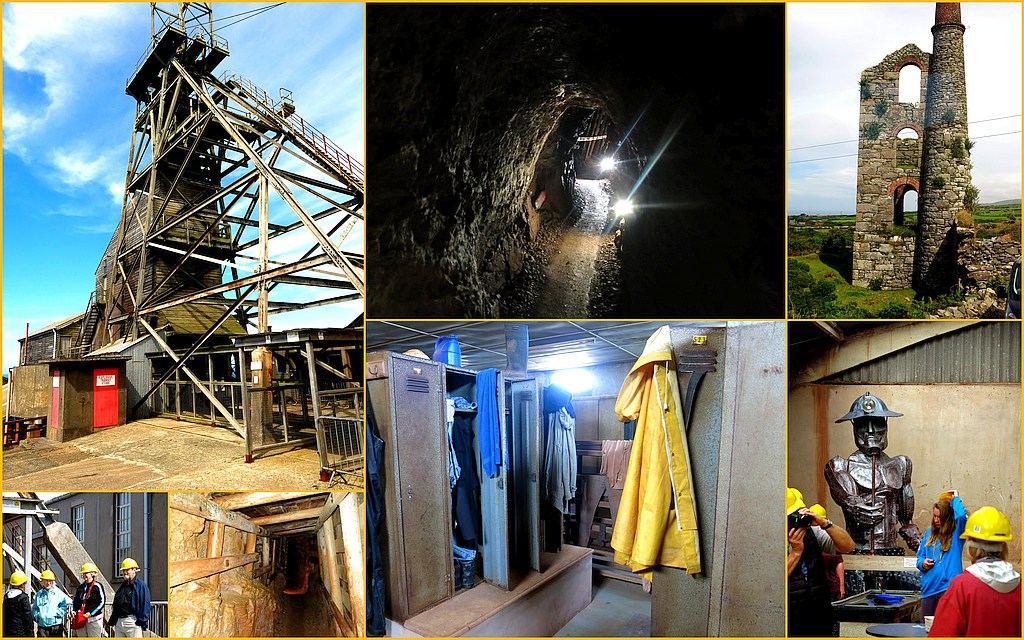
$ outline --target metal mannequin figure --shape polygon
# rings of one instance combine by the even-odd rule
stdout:
[[[888,409],[882,400],[866,392],[854,401],[848,413],[835,422],[853,422],[855,442],[858,450],[846,457],[833,457],[826,465],[824,475],[832,497],[844,513],[847,530],[855,542],[855,553],[894,556],[903,556],[897,536],[902,537],[909,549],[916,552],[922,535],[912,520],[914,509],[914,496],[911,482],[912,462],[905,454],[891,457],[883,453],[887,446],[887,419],[904,415]],[[913,588],[913,576],[887,573],[881,576],[888,588]]]

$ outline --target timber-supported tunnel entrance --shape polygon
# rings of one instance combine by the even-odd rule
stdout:
[[[366,233],[373,268],[368,314],[378,317],[628,317],[632,316],[769,317],[782,309],[782,243],[783,10],[770,5],[478,5],[453,14],[429,6],[375,5],[368,7],[368,170],[374,174],[375,216]]]
[[[170,502],[171,523],[170,571],[171,575],[171,635],[185,637],[353,637],[365,634],[365,608],[361,532],[362,494],[335,492],[315,493],[252,493],[174,494]]]

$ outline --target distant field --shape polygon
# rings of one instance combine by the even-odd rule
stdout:
[[[800,215],[788,217],[788,255],[791,261],[806,266],[802,276],[794,278],[795,272],[790,268],[790,308],[795,317],[839,313],[846,317],[920,317],[938,307],[955,301],[955,296],[931,302],[916,301],[914,290],[874,291],[850,284],[852,265],[852,250],[855,215]],[[974,212],[974,224],[979,238],[1003,236],[1021,241],[1021,203],[979,205]],[[907,212],[904,218],[904,225],[890,227],[889,234],[911,236],[916,232],[917,212]],[[809,310],[801,312],[793,308],[795,299],[799,301],[798,307]],[[821,299],[820,307],[815,301]]]

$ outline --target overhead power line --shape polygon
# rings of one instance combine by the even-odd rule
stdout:
[[[857,153],[848,154],[808,159],[787,161],[787,164],[795,164],[813,162],[841,158],[852,157],[856,157]],[[991,134],[973,137],[972,136],[971,141],[987,138],[1016,134],[1020,134],[1022,130],[1020,130],[995,134]]]
[[[793,151],[837,145],[858,142],[858,139],[848,140],[818,144],[796,147],[787,149],[787,151]],[[968,124],[975,124],[1001,120],[1020,117],[1022,114],[1015,114],[1013,115],[1003,116],[978,120],[968,122]]]

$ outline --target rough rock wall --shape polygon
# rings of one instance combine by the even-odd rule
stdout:
[[[1008,282],[1013,262],[1022,255],[1020,244],[1009,238],[998,238],[978,239],[971,236],[960,244],[958,263],[960,284],[966,288],[986,287],[1000,285],[1005,287]]]
[[[964,207],[965,196],[971,185],[970,160],[963,40],[965,28],[960,22],[959,3],[936,3],[936,22],[933,28],[933,49],[927,91],[918,229],[918,245],[915,263],[915,289],[922,294],[944,293],[956,284],[956,260],[955,217]]]
[[[856,217],[853,251],[853,282],[854,286],[867,287],[874,278],[880,278],[885,289],[909,288],[911,279],[914,244],[913,239],[891,240],[890,228],[901,221],[895,219],[894,198],[909,189],[920,191],[919,181],[925,103],[899,103],[900,70],[907,65],[915,65],[921,70],[920,95],[924,95],[928,80],[930,55],[913,44],[908,44],[886,56],[880,63],[863,71],[861,75]],[[901,139],[896,135],[905,128],[915,129],[918,139]],[[911,265],[905,265],[902,259],[909,245]]]
[[[268,586],[251,576],[251,567],[245,566],[223,573],[215,580],[209,577],[172,588],[170,594],[169,623],[171,637],[261,637],[277,635],[277,626],[282,608],[278,600],[283,584],[283,577]],[[171,508],[170,515],[169,538],[170,562],[206,557],[209,523],[202,519]],[[241,555],[244,551],[245,534],[226,527],[224,538],[223,555]]]
[[[575,105],[600,109],[625,130],[643,113],[631,136],[641,152],[652,159],[674,131],[678,132],[636,196],[644,202],[672,205],[635,219],[623,254],[638,296],[629,305],[651,314],[707,310],[711,300],[719,304],[716,313],[748,317],[777,315],[782,306],[782,269],[776,253],[783,236],[781,155],[783,123],[783,8],[779,5],[660,5],[516,6],[466,5],[457,11],[434,5],[370,5],[368,20],[368,170],[374,189],[368,213],[368,276],[374,292],[367,312],[373,317],[496,315],[502,306],[496,292],[517,273],[516,255],[529,250],[528,197],[537,158],[563,113]]]

